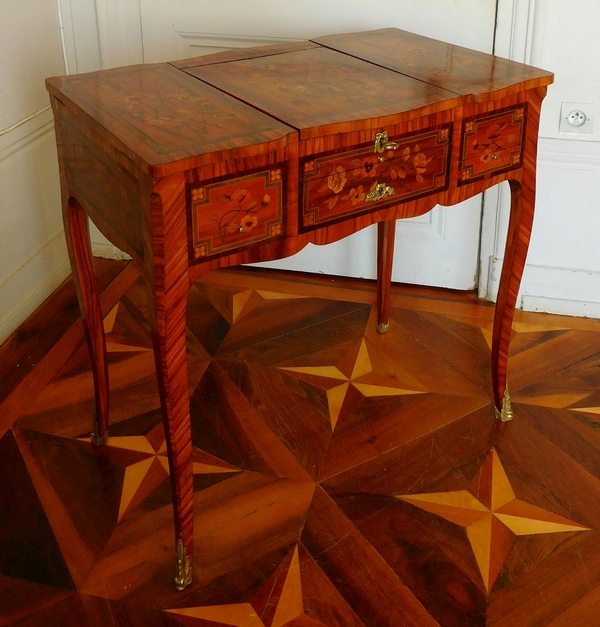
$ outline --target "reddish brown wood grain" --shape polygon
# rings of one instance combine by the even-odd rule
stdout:
[[[151,239],[153,260],[152,267],[146,269],[149,281],[152,334],[168,455],[175,517],[175,542],[182,540],[191,563],[193,555],[193,485],[191,429],[189,415],[188,375],[186,345],[186,311],[189,287],[186,228],[184,206],[183,175],[173,175],[156,181],[150,203]]]
[[[509,426],[493,420],[488,343],[494,308],[471,293],[393,284],[390,297],[390,333],[377,336],[373,323],[376,317],[375,283],[246,267],[208,273],[190,289],[188,342],[194,464],[195,581],[185,594],[177,593],[171,586],[173,536],[169,478],[142,279],[132,283],[133,263],[102,293],[103,311],[119,302],[107,335],[113,396],[111,398],[111,438],[104,448],[90,445],[83,429],[93,403],[91,374],[83,345],[66,362],[49,357],[35,367],[37,388],[30,388],[31,404],[22,407],[12,430],[0,439],[0,623],[81,625],[115,620],[134,625],[234,624],[257,620],[294,625],[408,627],[536,627],[545,624],[587,627],[595,614],[595,592],[600,588],[600,433],[596,419],[600,396],[595,373],[600,360],[600,322],[586,319],[517,312],[512,345],[511,382],[516,418]],[[490,547],[491,579],[479,568],[475,555],[485,554],[486,537],[472,539],[464,524],[483,510],[463,510],[457,522],[445,518],[453,509],[429,507],[459,493],[499,512],[490,495],[507,494],[506,482],[520,502],[513,512],[523,515],[524,528],[535,533],[516,536],[496,515],[491,528],[495,531]],[[334,428],[330,420],[327,392],[345,380],[314,375],[302,378],[288,369],[298,367],[327,367],[327,373],[348,378],[348,399]],[[530,506],[574,523],[571,531],[553,531],[529,518]],[[73,332],[82,344],[82,323],[75,323],[63,339],[71,343]],[[383,396],[365,396],[358,390],[382,387]],[[141,485],[135,482],[136,469],[147,469]],[[391,387],[411,392],[397,396],[388,395]]]
[[[64,223],[68,249],[74,271],[73,276],[82,311],[82,316],[93,372],[96,405],[94,421],[93,436],[98,441],[104,441],[108,426],[109,396],[108,365],[101,307],[96,279],[93,268],[87,215],[75,199],[69,198],[67,205],[64,209]]]
[[[534,87],[546,85],[552,82],[552,73],[492,55],[468,49],[397,29],[390,28],[360,33],[349,33],[322,37],[313,41],[323,45],[373,62],[382,66],[419,79],[426,83],[465,96],[466,101],[484,102],[504,97]]]
[[[256,110],[239,103],[217,90],[190,77],[166,63],[123,67],[98,73],[47,79],[47,89],[71,109],[75,109],[87,123],[140,168],[149,173],[161,176],[192,167],[194,158],[206,154],[238,150],[251,146],[275,141],[285,145],[285,136],[294,129]]]
[[[300,138],[304,139],[364,128],[374,128],[380,120],[400,117],[413,118],[458,106],[461,99],[454,94],[350,56],[320,47],[267,57],[260,57],[220,64],[189,68],[184,71],[264,111],[300,130]]]

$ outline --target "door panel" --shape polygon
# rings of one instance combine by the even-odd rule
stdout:
[[[330,34],[388,27],[396,27],[482,51],[492,52],[496,0],[368,0],[305,0],[301,2],[274,0],[222,0],[217,3],[210,0],[140,0],[141,27],[145,62],[156,62],[213,53],[227,49],[306,39]],[[463,289],[474,289],[477,272],[481,209],[481,198],[477,197],[451,208],[436,207],[425,216],[397,222],[393,281]],[[374,278],[376,274],[376,230],[372,227],[339,242],[323,247],[309,246],[292,258],[261,265],[331,274]]]

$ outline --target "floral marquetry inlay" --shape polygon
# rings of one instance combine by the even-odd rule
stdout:
[[[460,164],[460,182],[465,183],[514,168],[520,167],[521,161],[521,154],[524,136],[525,112],[525,105],[519,107],[483,115],[474,119],[466,120],[463,124],[463,135],[461,143]]]
[[[266,240],[284,236],[283,221],[283,167],[278,167],[238,178],[188,186],[188,229],[190,248],[190,263],[198,263],[208,258],[234,251],[246,246]]]
[[[394,145],[380,155],[374,153],[372,144],[350,151],[309,156],[301,166],[302,229],[314,228],[342,219],[350,215],[356,215],[407,199],[416,198],[438,191],[448,184],[450,127],[394,138]],[[384,196],[371,193],[381,184],[389,191]]]

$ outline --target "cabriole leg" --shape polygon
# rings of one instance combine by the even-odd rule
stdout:
[[[529,244],[533,220],[535,193],[535,172],[524,173],[524,184],[513,180],[509,181],[511,192],[511,208],[506,247],[495,313],[492,346],[492,374],[494,397],[497,418],[504,422],[511,420],[513,415],[507,384],[507,369],[508,353],[513,317]]]
[[[63,214],[67,245],[89,351],[95,392],[95,408],[93,426],[91,437],[93,443],[97,446],[105,444],[108,436],[109,390],[108,367],[107,355],[102,313],[96,278],[93,268],[90,241],[88,218],[80,204],[71,197],[66,204]]]
[[[161,192],[152,194],[150,212],[151,216],[152,250],[153,265],[152,276],[148,276],[151,295],[151,304],[154,351],[168,457],[173,498],[176,556],[176,568],[175,585],[178,590],[182,590],[192,583],[193,529],[193,470],[186,342],[186,314],[189,286],[187,258],[187,241],[183,191],[185,187],[181,176],[158,180],[154,190]]]

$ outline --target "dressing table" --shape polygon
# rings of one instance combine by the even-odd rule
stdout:
[[[296,253],[310,242],[321,245],[336,241],[372,224],[378,224],[378,331],[387,331],[395,220],[425,214],[437,204],[452,206],[505,180],[511,187],[510,223],[493,329],[492,368],[494,403],[500,421],[513,417],[505,379],[511,326],[531,231],[534,207],[537,141],[541,102],[553,75],[542,70],[394,29],[383,30],[328,36],[304,42],[231,51],[177,62],[134,66],[46,80],[55,118],[66,237],[91,357],[96,399],[93,440],[99,446],[106,442],[109,410],[108,367],[100,303],[91,261],[88,216],[112,242],[131,256],[146,284],[173,493],[177,555],[176,587],[183,590],[191,581],[193,522],[192,448],[190,425],[185,334],[187,293],[192,282],[213,268],[282,258]]]

